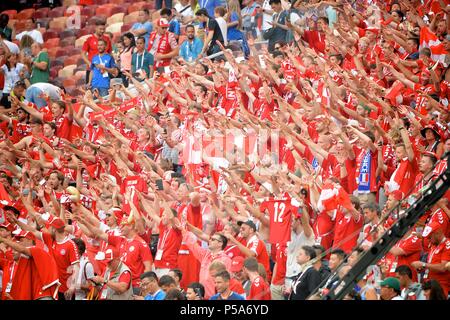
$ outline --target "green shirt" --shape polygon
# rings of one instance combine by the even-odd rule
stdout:
[[[12,29],[7,26],[3,28],[0,28],[0,31],[4,33],[5,34],[5,38],[10,41],[12,41]]]
[[[36,62],[47,62],[47,67],[45,71],[42,70],[33,65],[32,68],[32,72],[30,80],[31,84],[42,82],[48,83],[49,79],[49,74],[50,64],[48,54],[47,52],[40,52],[36,58],[33,60]]]

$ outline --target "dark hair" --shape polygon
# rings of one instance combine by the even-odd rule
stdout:
[[[172,269],[169,271],[172,271],[179,279],[180,282],[182,279],[182,275],[183,275],[181,270],[177,268]]]
[[[327,17],[323,16],[321,17],[320,18],[319,16],[318,21],[321,20],[328,25],[329,23],[329,19]]]
[[[419,54],[424,55],[428,57],[431,57],[431,50],[428,48],[422,48],[419,52]]]
[[[186,298],[184,294],[179,290],[175,288],[174,289],[170,289],[167,293],[164,300],[186,300]]]
[[[56,124],[54,123],[56,122],[52,122],[52,121],[51,122],[47,122],[43,123],[46,124],[50,126],[53,130],[54,131],[56,132],[57,128]]]
[[[85,243],[82,239],[78,238],[75,238],[71,240],[76,244],[80,256],[83,255],[86,249],[86,247]]]
[[[338,249],[333,249],[330,254],[330,255],[333,254],[337,255],[339,258],[343,260],[344,259],[346,255],[344,251],[342,249],[336,248]]]
[[[447,300],[447,298],[439,282],[433,279],[431,279],[428,281],[423,283],[422,286],[422,290],[430,290],[430,295],[429,300]]]
[[[158,278],[155,272],[151,271],[147,271],[149,272],[142,273],[140,276],[141,281],[142,280],[146,278],[148,278],[156,280],[158,283]]]
[[[61,182],[61,184],[63,183],[65,178],[63,173],[57,170],[54,170],[50,172],[49,177],[51,174],[55,174],[57,175],[57,179]]]
[[[14,84],[14,88],[23,87],[21,88],[26,89],[26,85],[24,81],[20,80],[18,81]]]
[[[137,36],[136,43],[137,41],[137,40],[141,40],[144,41],[145,44],[145,38],[143,36],[139,36],[138,38]]]
[[[131,42],[129,47],[128,48],[127,47],[125,52],[127,52],[131,50],[136,46],[135,39],[134,35],[130,32],[128,32],[122,35],[122,41],[123,41],[125,37],[129,39],[130,39]]]
[[[281,4],[281,0],[270,0],[269,3],[269,5],[276,4]]]
[[[202,8],[198,10],[195,14],[197,16],[204,16],[210,18],[210,17],[207,10],[204,8]]]
[[[106,26],[106,22],[102,20],[97,20],[95,24],[97,26]]]
[[[217,12],[221,17],[225,16],[226,12],[226,8],[222,6],[217,6],[219,7],[215,7],[214,12]]]
[[[175,279],[168,275],[163,275],[159,280],[159,285],[160,287],[165,286],[170,286],[171,284],[176,285]]]
[[[2,13],[0,16],[0,22],[3,22],[5,26],[8,24],[9,20],[9,15]]]
[[[361,208],[360,201],[358,197],[351,195],[350,198],[351,202],[355,209],[359,211]]]
[[[411,268],[407,265],[401,265],[396,268],[395,272],[401,275],[407,275],[411,280],[413,275]]]
[[[410,40],[415,42],[417,48],[419,47],[420,43],[420,39],[416,37],[410,37],[406,40]]]
[[[369,202],[369,203],[364,204],[362,208],[363,210],[367,209],[371,211],[376,211],[378,215],[380,213],[380,209],[378,204],[373,202]]]
[[[191,28],[195,30],[195,29],[194,25],[190,24],[188,24],[187,26],[186,24],[185,30],[187,31],[188,28]]]
[[[322,254],[327,250],[321,245],[317,244],[315,245],[312,246],[312,247],[316,252],[316,258],[319,255],[321,255],[321,260],[324,260],[325,259],[325,255]],[[320,251],[319,253],[316,251]]]
[[[148,9],[145,8],[140,11],[142,11],[146,14],[149,15],[150,13]]]
[[[40,119],[33,117],[31,117],[30,122],[30,124],[36,124],[43,125],[42,119],[41,121]]]
[[[426,154],[421,155],[427,157],[428,157],[432,163],[433,167],[436,164],[437,160],[437,159],[434,155],[425,153]]]
[[[249,257],[244,260],[244,267],[250,271],[253,272],[257,272],[258,270],[258,263],[257,259],[253,257]]]
[[[370,138],[372,142],[375,142],[375,136],[371,131],[367,131],[363,133]]]
[[[161,9],[160,13],[161,17],[163,15],[171,16],[172,14],[172,10],[168,8],[163,8],[164,9]]]
[[[390,13],[392,14],[394,12],[396,12],[399,16],[401,19],[402,21],[404,17],[404,13],[402,11],[398,10],[395,10]]]
[[[217,233],[216,234],[221,238],[222,244],[222,249],[223,251],[226,247],[228,242],[228,240],[223,234]]]
[[[200,299],[203,299],[205,295],[205,289],[203,285],[201,283],[197,282],[192,282],[186,287],[194,290],[194,291]]]
[[[216,274],[215,273],[215,277],[220,277],[226,281],[230,281],[231,277],[229,272],[225,270],[225,271],[220,272]]]
[[[310,246],[302,246],[301,248],[305,253],[306,255],[310,257],[310,261],[311,260],[317,257],[316,252],[314,248]]]
[[[103,42],[106,46],[106,41],[103,39],[98,39],[97,44],[101,42]]]

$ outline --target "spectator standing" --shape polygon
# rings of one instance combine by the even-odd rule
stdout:
[[[23,69],[26,68],[24,64],[18,62],[18,58],[16,54],[9,54],[6,58],[6,62],[0,68],[0,73],[4,74],[5,78],[5,85],[4,85],[2,98],[0,104],[6,108],[11,108],[10,93],[15,85],[20,79],[20,74]]]
[[[188,62],[192,62],[196,60],[200,56],[203,47],[203,43],[201,39],[195,36],[195,29],[193,25],[187,25],[185,28],[185,33],[187,38],[180,46],[180,55],[184,61]]]
[[[287,35],[286,19],[288,14],[282,7],[281,0],[270,0],[269,4],[270,4],[274,13],[272,22],[268,22],[272,27],[264,31],[263,36],[264,39],[269,41],[268,48],[269,52],[274,52],[274,47],[276,43],[285,43]]]
[[[227,31],[227,38],[228,42],[233,41],[239,41],[241,44],[243,52],[245,57],[249,57],[250,51],[246,37],[242,31],[242,23],[243,21],[241,13],[240,4],[238,0],[230,0],[228,4],[227,23],[228,30]]]
[[[135,49],[136,45],[134,37],[132,33],[128,32],[129,33],[125,33],[122,37],[122,40],[124,48],[123,49],[120,53],[120,74],[124,83],[125,87],[128,87],[128,81],[124,73],[129,72],[131,71],[132,67],[132,56]]]
[[[169,25],[167,19],[159,18],[156,24],[156,30],[150,34],[149,42],[147,50],[153,55],[155,61],[155,67],[158,72],[162,73],[166,72],[164,68],[169,66],[172,58],[177,56],[179,52],[179,48],[174,34],[168,31]]]
[[[109,94],[110,82],[110,78],[109,74],[117,75],[117,71],[114,59],[110,54],[106,53],[107,42],[101,39],[97,41],[98,47],[98,53],[92,57],[92,62],[90,65],[90,69],[91,71],[89,75],[88,87],[92,88],[92,90],[97,89],[101,97],[105,97]]]
[[[145,50],[145,40],[141,35],[136,41],[136,49],[132,56],[131,65],[132,75],[138,74],[138,78],[143,79],[147,79],[153,77],[154,65],[154,59],[153,55]]]
[[[19,46],[15,43],[8,40],[6,34],[0,31],[0,44],[5,44],[10,53],[16,54],[18,55],[20,54],[20,50]]]
[[[105,49],[104,49],[106,53],[112,53],[111,39],[107,36],[105,34],[106,27],[104,21],[96,21],[96,28],[94,34],[87,38],[82,48],[82,53],[81,57],[85,62],[87,66],[86,77],[86,83],[88,83],[90,78],[90,68],[93,57],[99,53],[98,48],[98,42],[101,38],[105,43]]]
[[[201,9],[196,12],[196,16],[201,23],[204,23],[208,31],[203,47],[201,54],[211,55],[220,51],[220,48],[216,42],[218,41],[224,45],[224,38],[221,30],[219,25],[215,19],[211,17],[206,9]]]
[[[136,38],[141,37],[145,38],[145,48],[147,48],[150,35],[151,34],[153,30],[153,26],[151,22],[150,21],[150,17],[148,9],[144,9],[139,12],[138,21],[139,22],[134,23],[130,31]]]
[[[169,23],[169,27],[168,31],[174,34],[178,42],[178,40],[181,33],[181,25],[179,21],[172,15],[172,10],[168,8],[163,8],[160,12],[160,14],[161,18],[165,18]]]
[[[85,253],[86,249],[86,246],[83,240],[78,238],[73,239],[73,241],[76,244],[80,258],[80,270],[76,284],[77,288],[75,292],[75,300],[85,300],[89,291],[91,287],[90,281],[95,275],[93,264],[89,260]]]
[[[216,8],[222,5],[222,4],[221,0],[198,0],[198,4],[199,10],[205,9],[209,17],[213,17],[215,12],[215,8]],[[196,12],[196,16],[198,11],[198,9]]]
[[[259,3],[258,3],[254,0],[247,0],[242,3],[247,5],[241,10],[242,18],[242,24],[244,32],[246,37],[253,36],[251,37],[255,38],[257,37],[256,26],[257,28],[256,19],[257,12],[261,7]]]
[[[50,72],[50,63],[48,53],[42,49],[42,45],[36,42],[31,45],[32,54],[34,58],[32,62],[32,67],[31,72],[30,83],[33,84],[40,82],[47,83],[49,82]]]

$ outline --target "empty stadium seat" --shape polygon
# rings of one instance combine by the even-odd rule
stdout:
[[[75,69],[76,69],[77,66],[75,65],[69,65],[67,66],[66,66],[58,72],[58,77],[63,78],[65,78],[72,77]]]
[[[129,32],[134,23],[128,23],[130,24],[126,24],[122,25],[121,29],[121,33]]]
[[[53,29],[57,29],[61,31],[66,29],[66,25],[67,17],[57,17],[59,18],[55,18],[49,22],[49,27]]]
[[[48,29],[49,28],[49,24],[52,19],[53,18],[38,18],[40,19],[36,19],[36,24],[42,28]]]
[[[56,7],[50,11],[48,13],[48,17],[53,18],[63,17],[65,13],[66,9],[67,8],[63,6],[61,7]]]
[[[115,14],[108,18],[106,22],[108,26],[109,25],[114,24],[114,23],[123,22],[123,19],[125,14],[122,12],[120,13]]]
[[[133,23],[137,22],[138,21],[139,11],[135,11],[125,16],[123,20],[124,24]]]
[[[65,38],[60,41],[60,46],[62,47],[75,46],[76,38],[74,35],[73,37],[69,37]]]
[[[56,46],[52,47],[47,47],[47,45],[46,47],[47,41],[44,45],[44,47],[48,48],[47,49],[48,54],[50,58],[55,58],[57,54],[57,52],[59,49],[58,45],[59,45],[59,38],[56,38],[56,39],[58,42],[58,44]],[[49,39],[52,40],[54,39]]]
[[[78,60],[81,56],[79,53],[78,55],[70,56],[64,61],[64,65],[66,66],[71,65],[77,65]]]
[[[131,4],[128,8],[128,13],[129,13],[141,10],[144,6],[147,3],[143,1],[139,1],[141,2],[136,2]]]
[[[88,35],[85,35],[77,39],[76,38],[75,45],[77,47],[82,47],[87,38],[91,35],[90,34],[86,34]]]
[[[106,32],[116,33],[117,32],[121,32],[121,28],[123,24],[123,22],[117,22],[119,23],[115,23],[111,25],[110,25],[106,28]]]
[[[59,38],[59,32],[55,30],[48,29],[43,35],[43,40],[46,41],[49,39],[58,38]]]

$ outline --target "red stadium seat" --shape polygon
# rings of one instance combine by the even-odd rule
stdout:
[[[2,14],[6,14],[8,15],[10,19],[17,19],[15,18],[17,14],[17,10],[5,10],[7,11],[3,11]]]
[[[46,31],[43,35],[43,40],[46,41],[49,39],[55,38],[59,38],[59,33],[58,31],[49,29],[49,30]]]
[[[69,56],[80,55],[82,50],[80,50],[82,49],[78,47],[74,47],[67,50],[67,53]]]
[[[67,87],[76,87],[77,80],[72,77],[71,78],[67,78],[63,80],[63,85],[67,90]]]
[[[121,33],[129,32],[129,30],[130,30],[134,23],[130,23],[122,25],[121,29]]]
[[[48,49],[55,48],[57,49],[59,45],[60,41],[60,39],[56,37],[54,38],[50,38],[44,41],[44,47]]]
[[[70,56],[64,61],[64,66],[71,65],[77,65],[78,60],[81,56],[79,53],[78,55]]]
[[[55,46],[49,47],[47,47],[47,41],[44,45],[45,48],[47,48],[47,51],[50,58],[55,58],[59,49],[58,44],[59,46],[59,39],[58,38],[54,39],[58,41],[58,42]],[[51,40],[55,40],[53,39],[49,39],[49,41]]]
[[[51,67],[50,72],[50,77],[51,79],[55,79],[58,75],[59,69],[60,71],[63,67],[63,65],[57,65],[53,67]]]
[[[83,8],[82,6],[75,5],[72,5],[68,6],[64,13],[65,16],[71,16],[75,14],[80,14]]]
[[[42,15],[43,13],[43,17],[48,17],[48,13],[49,13],[51,9],[47,7],[42,7],[44,8],[39,8],[35,11],[35,15],[38,14]],[[33,17],[36,18],[36,16]]]
[[[75,35],[76,35],[74,30],[65,30],[61,32],[60,32],[59,36],[61,40],[62,39],[69,37],[75,37]]]
[[[36,19],[45,18],[47,17],[47,13],[46,12],[42,12],[36,11],[35,13],[34,11],[33,18]]]
[[[77,66],[87,65],[86,64],[86,62],[81,58],[80,57],[77,61]]]
[[[81,15],[84,15],[88,17],[91,17],[95,15],[95,13],[97,6],[87,6],[89,7],[84,7],[81,11]]]
[[[32,18],[35,12],[35,9],[24,9],[17,14],[15,18],[18,20],[26,20]]]
[[[147,2],[141,1],[140,2],[132,3],[128,8],[128,13],[129,13],[141,10],[146,3]]]
[[[49,28],[49,25],[52,18],[50,18],[44,17],[46,18],[42,18],[36,19],[36,23],[39,27],[47,29]]]
[[[48,17],[54,18],[63,17],[65,13],[66,9],[67,8],[63,6],[61,7],[56,7],[53,9],[48,13]]]
[[[114,4],[116,4],[121,5],[125,3],[125,0],[110,0],[109,3]]]
[[[62,47],[75,46],[76,37],[74,35],[73,37],[69,37],[65,38],[60,41],[60,46]]]

